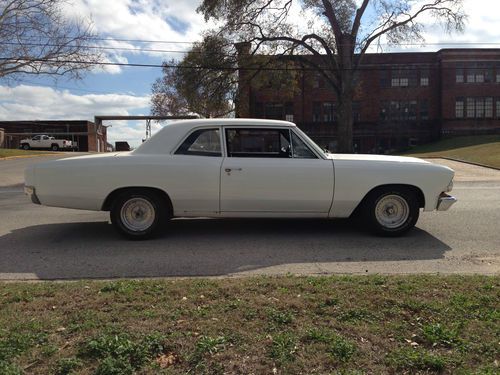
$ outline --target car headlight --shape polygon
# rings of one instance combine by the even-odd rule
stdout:
[[[445,192],[449,192],[452,191],[453,187],[453,179],[452,179],[446,188]]]

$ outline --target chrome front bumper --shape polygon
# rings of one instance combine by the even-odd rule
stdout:
[[[35,188],[32,186],[24,186],[24,193],[30,197],[32,202],[36,204],[41,204],[37,196],[36,195]]]
[[[438,211],[445,211],[449,209],[457,200],[456,198],[445,193],[442,193],[438,199],[437,208]]]

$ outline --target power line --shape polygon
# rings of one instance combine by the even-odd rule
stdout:
[[[67,47],[73,47],[87,49],[117,50],[128,51],[149,52],[172,53],[181,53],[185,54],[189,52],[198,52],[196,51],[169,50],[140,48],[120,47],[96,46],[85,46],[69,45],[64,46]],[[35,43],[30,43],[8,42],[0,42],[0,45],[9,45],[38,47],[60,47],[60,45],[53,44]]]
[[[235,71],[301,71],[319,71],[315,68],[298,68],[292,67],[288,68],[272,67],[251,67],[247,66],[235,67],[208,65],[191,66],[167,64],[158,64],[106,62],[84,61],[54,59],[34,58],[33,59],[7,58],[3,57],[0,61],[7,61],[12,60],[18,62],[22,61],[31,62],[42,62],[64,64],[80,64],[94,66],[109,66],[132,67],[159,68],[172,68],[192,70],[200,70]],[[384,71],[397,68],[398,70],[407,71],[425,69],[429,69],[438,67],[437,63],[422,63],[412,66],[405,62],[381,65],[379,64],[371,66],[362,65],[355,69],[349,69],[345,68],[340,70],[347,71]],[[466,69],[475,70],[483,70],[491,68],[486,66],[476,66],[474,67],[465,67]],[[499,60],[487,61],[488,63],[500,65],[500,52],[499,55]],[[441,70],[452,70],[457,69],[454,67],[440,67]],[[336,71],[339,69],[331,69],[319,66],[321,69],[327,71]],[[476,61],[469,61],[473,63]]]
[[[65,47],[74,47],[86,49],[119,50],[118,51],[146,52],[169,53],[178,53],[182,54],[193,53],[204,53],[200,51],[163,49],[150,48],[118,47],[106,46],[84,45],[81,46],[77,45],[68,45]],[[419,43],[403,43],[395,45],[385,43],[379,45],[387,45],[395,47],[408,46],[458,46],[462,45],[491,46],[500,46],[500,42],[441,42],[437,43],[427,43],[423,44]],[[60,47],[60,45],[47,43],[21,42],[0,42],[0,45],[33,46],[31,47]],[[133,40],[125,40],[111,39],[97,38],[94,40],[135,41]],[[195,43],[193,42],[181,42],[165,41],[165,43]],[[143,41],[146,42],[156,42],[154,41]],[[233,55],[224,55],[228,57]],[[376,47],[375,43],[372,47]]]

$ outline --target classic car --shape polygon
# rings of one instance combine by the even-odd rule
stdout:
[[[112,224],[122,234],[131,239],[143,239],[155,235],[169,219],[177,217],[304,218],[345,218],[355,215],[363,219],[374,232],[388,236],[404,234],[416,224],[420,211],[446,210],[457,200],[446,193],[452,190],[454,173],[452,169],[415,158],[377,155],[333,154],[326,152],[317,145],[293,123],[284,121],[247,119],[200,119],[178,121],[167,124],[158,133],[131,152],[96,154],[43,162],[28,168],[25,172],[25,191],[35,204],[77,209],[109,211]]]

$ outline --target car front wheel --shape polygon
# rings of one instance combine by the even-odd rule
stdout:
[[[365,210],[365,216],[370,227],[375,233],[386,236],[398,236],[405,233],[415,226],[419,216],[419,204],[415,193],[409,189],[399,188],[393,189],[383,189],[373,192],[368,198]]]
[[[137,240],[142,240],[150,238],[157,234],[158,230],[163,226],[161,225],[166,219],[166,208],[157,194],[146,192],[144,193],[132,191],[126,192],[118,196],[111,208],[110,215],[112,223],[119,233],[130,239]]]

